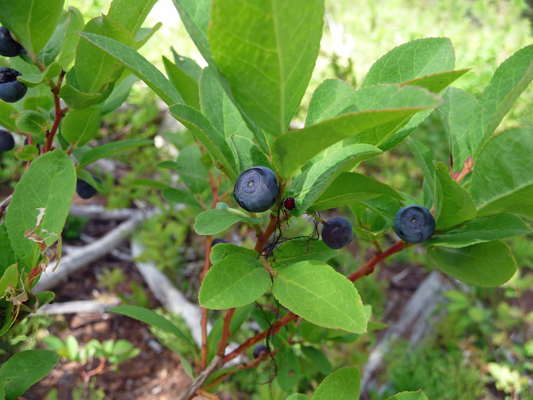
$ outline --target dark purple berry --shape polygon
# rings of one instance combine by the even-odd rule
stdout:
[[[424,207],[416,205],[411,206],[406,206],[399,210],[395,217],[395,230],[397,235],[404,241],[410,243],[421,243],[426,241],[434,234],[436,225],[434,218],[428,209]]]
[[[290,210],[288,211],[294,210],[296,206],[294,198],[290,197],[289,197],[284,200],[284,205],[285,209]]]
[[[26,53],[25,49],[17,42],[13,39],[8,29],[3,26],[0,29],[0,55],[7,57],[13,57],[18,56],[21,54]]]
[[[212,247],[218,244],[225,244],[230,243],[224,239],[220,238],[217,238],[212,241]]]
[[[252,212],[262,212],[267,210],[274,206],[278,196],[279,190],[277,178],[273,171],[265,167],[260,166],[248,169],[239,176],[234,188],[234,198],[241,207],[247,211]]]
[[[352,241],[353,237],[353,229],[350,223],[347,219],[341,217],[337,217],[324,222],[325,224],[322,230],[322,239],[325,244],[329,247],[333,249],[338,249],[342,248],[346,246]]]
[[[268,348],[265,346],[261,344],[255,347],[253,351],[253,355],[255,359],[259,358],[263,352],[268,352]]]
[[[0,130],[0,152],[5,152],[9,151],[13,149],[15,145],[15,143],[13,135],[9,132],[4,130]]]
[[[84,199],[88,199],[96,195],[97,191],[95,188],[88,183],[80,179],[77,179],[76,186],[76,191],[79,196]],[[97,177],[93,175],[93,179],[101,184],[101,180]]]
[[[10,103],[16,102],[23,98],[27,91],[28,87],[18,80],[17,81],[17,77],[23,75],[16,70],[9,68],[0,68],[0,100]]]

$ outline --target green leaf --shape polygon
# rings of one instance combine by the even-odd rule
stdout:
[[[212,264],[216,264],[229,255],[237,253],[240,254],[248,255],[254,258],[258,258],[258,254],[256,251],[252,250],[239,246],[229,243],[222,243],[212,247],[210,255],[210,259]]]
[[[251,303],[241,307],[236,308],[230,323],[229,332],[230,330],[230,338],[234,336],[239,330],[242,325],[248,318],[255,306],[255,303]],[[208,348],[210,349],[209,354],[208,361],[213,358],[216,353],[218,349],[218,343],[221,339],[224,322],[223,315],[220,316],[213,325],[213,326],[208,336]]]
[[[4,382],[5,400],[12,400],[24,394],[28,388],[46,376],[52,370],[59,360],[59,356],[56,352],[49,350],[26,350],[13,355],[8,361],[4,363],[0,369],[0,377]]]
[[[435,93],[439,93],[470,70],[471,69],[461,69],[463,70],[441,72],[428,75],[403,82],[402,85],[408,85],[422,87]]]
[[[31,161],[35,159],[38,155],[39,151],[36,145],[26,145],[19,149],[14,152],[15,157],[20,160],[25,161]]]
[[[262,128],[276,137],[286,132],[292,117],[300,103],[309,82],[318,54],[324,18],[324,0],[294,0],[290,2],[275,0],[268,2],[257,2],[253,0],[244,0],[240,2],[229,0],[213,0],[209,28],[209,42],[215,60],[222,73],[227,79],[235,99],[249,117]]]
[[[79,348],[79,344],[77,340],[74,336],[70,335],[69,334],[65,340],[65,345],[67,352],[67,358],[72,361],[74,361],[78,360]]]
[[[405,198],[389,186],[373,178],[356,173],[350,172],[342,172],[331,184],[314,202],[307,210],[311,212],[334,208],[371,199],[382,195],[391,197],[400,200]]]
[[[101,108],[101,115],[103,116],[113,111],[122,105],[126,100],[130,92],[132,87],[139,79],[136,75],[130,75],[125,78],[119,81],[115,86],[111,94],[104,103]]]
[[[236,150],[236,152],[239,162],[239,169],[240,173],[244,172],[247,169],[258,166],[264,166],[270,169],[273,169],[267,157],[249,138],[240,136],[235,136],[235,135],[230,138]]]
[[[390,51],[374,63],[367,74],[363,83],[362,87],[387,83],[401,83],[432,74],[454,70],[455,64],[455,56],[453,47],[449,38],[426,38],[412,41],[401,45]]]
[[[343,110],[351,104],[351,96],[356,90],[348,83],[339,79],[328,79],[321,83],[314,92],[309,104],[305,124],[305,126],[309,126],[330,118],[338,116]]]
[[[202,211],[203,209],[201,205],[191,192],[187,190],[172,188],[168,187],[168,188],[163,189],[162,194],[163,198],[169,202],[187,205],[197,210]]]
[[[436,171],[435,190],[435,212],[436,230],[446,230],[463,224],[476,218],[476,207],[469,193],[461,185],[451,178],[447,166],[441,162],[435,164]]]
[[[307,171],[295,178],[286,193],[286,197],[291,197],[295,198],[296,208],[291,212],[296,216],[302,215],[309,208],[325,189],[344,171],[352,168],[357,164],[364,160],[375,156],[381,154],[381,150],[374,146],[363,144],[356,144],[350,146],[344,147],[326,157],[315,164]]]
[[[325,120],[303,129],[289,132],[281,136],[275,141],[272,149],[273,163],[281,177],[285,179],[289,178],[306,163],[326,148],[340,141],[369,131],[370,129],[399,119],[406,118],[421,110],[435,108],[441,103],[441,99],[425,90],[410,86],[406,86],[402,88],[398,85],[387,85],[366,88],[355,92],[352,98],[351,112],[331,119]],[[378,145],[387,138],[374,136],[366,138],[375,142],[369,144]]]
[[[11,284],[14,288],[18,287],[19,277],[18,269],[16,264],[14,264],[2,271],[2,275],[0,278],[0,298],[4,297],[4,296],[7,289]]]
[[[211,123],[198,111],[191,107],[184,105],[178,104],[170,107],[169,111],[175,118],[186,126],[205,147],[215,160],[219,163],[219,168],[224,168],[233,182],[237,179],[235,159],[232,152],[222,133],[215,129]]]
[[[4,102],[0,102],[0,125],[7,129],[11,131],[16,131],[17,129],[16,124],[16,120],[11,118],[12,115],[18,111],[13,106],[9,104]]]
[[[477,208],[478,217],[484,217],[506,212],[516,214],[533,217],[533,156],[533,128],[517,128],[505,131],[489,139],[482,148],[474,167],[470,191]]]
[[[106,88],[108,84],[117,80],[123,72],[124,66],[116,61],[115,57],[107,52],[103,49],[96,47],[88,40],[80,40],[76,53],[75,67],[77,80],[81,90],[86,93],[100,92]],[[134,47],[136,43],[132,34],[107,16],[100,16],[89,21],[85,27],[83,32],[86,34],[97,34],[121,43],[126,47]]]
[[[196,218],[194,228],[198,235],[212,235],[223,231],[239,221],[245,221],[251,224],[257,224],[262,222],[262,218],[253,218],[243,215],[233,214],[227,211],[219,209],[211,209],[200,213]]]
[[[101,182],[99,182],[93,178],[93,177],[88,171],[80,169],[76,170],[77,175],[77,179],[78,179],[82,180],[90,185],[99,191],[99,192],[106,193],[107,191]]]
[[[40,108],[46,110],[50,110],[53,106],[53,101],[50,96],[46,95],[47,96],[37,96],[31,97],[25,96],[23,105],[24,104],[23,108],[26,110],[31,110],[38,111]]]
[[[37,57],[41,63],[45,66],[52,64],[56,59],[61,49],[65,36],[67,29],[67,25],[69,21],[69,17],[67,13],[63,13],[60,18],[59,22],[56,27],[52,36],[45,46],[38,55]]]
[[[85,25],[83,16],[77,8],[73,7],[69,7],[68,16],[68,20],[65,35],[60,53],[57,61],[66,71],[70,66],[75,58],[76,49],[80,38],[81,37],[74,32],[82,31]]]
[[[302,346],[301,349],[303,355],[323,374],[328,375],[332,372],[332,368],[331,364],[322,351],[319,350],[313,347],[306,346]]]
[[[16,263],[15,255],[11,246],[7,232],[6,224],[1,224],[0,227],[0,277],[3,275],[7,268]]]
[[[234,135],[242,136],[250,139],[254,138],[253,133],[249,130],[238,109],[228,96],[223,88],[217,75],[216,70],[211,67],[206,67],[203,71],[199,83],[200,93],[201,111],[219,132],[223,133],[227,140]]]
[[[200,111],[200,99],[198,82],[191,77],[168,59],[163,56],[163,61],[168,77],[170,81],[178,91],[186,104]]]
[[[84,154],[80,161],[79,160],[78,169],[82,168],[90,164],[99,159],[107,157],[111,155],[119,152],[123,150],[142,146],[146,145],[153,144],[153,140],[141,139],[128,139],[115,142],[111,142],[90,150]]]
[[[202,153],[198,145],[194,144],[187,146],[180,150],[177,160],[176,170],[179,172],[179,176],[191,191],[196,194],[201,194],[208,186],[208,173],[206,169],[200,161]]]
[[[139,306],[124,305],[115,307],[109,309],[108,312],[113,312],[127,316],[168,332],[183,340],[193,346],[195,346],[195,343],[177,327],[170,321],[164,317],[159,315],[153,311]]]
[[[63,8],[64,0],[49,0],[45,1],[35,0],[22,0],[18,1],[6,0],[0,0],[0,23],[16,36],[28,53],[36,56],[45,46],[52,36],[61,16]]]
[[[199,82],[202,72],[202,68],[193,60],[187,57],[179,55],[173,48],[171,48],[173,55],[175,65],[178,67],[197,82]]]
[[[470,284],[487,287],[493,287],[501,285],[506,282],[513,276],[517,269],[516,262],[507,246],[502,242],[498,240],[488,242],[475,244],[467,247],[459,248],[431,247],[427,249],[427,255],[431,263],[438,269],[454,278]]]
[[[533,79],[533,44],[520,50],[513,55],[501,64],[495,72],[491,81],[479,99],[469,125],[468,138],[471,152],[475,161],[483,144],[495,131],[506,114],[508,113],[515,101],[528,86]]]
[[[325,262],[334,257],[338,254],[338,250],[331,249],[321,241],[310,241],[306,239],[295,239],[284,242],[275,248],[273,258],[271,262],[273,267],[291,264],[302,261],[309,260],[317,260]]]
[[[379,213],[386,221],[390,227],[394,227],[394,220],[397,213],[401,208],[400,204],[397,200],[387,196],[381,196],[365,201],[362,203],[369,208]]]
[[[436,159],[428,148],[424,144],[417,140],[412,138],[407,138],[406,143],[408,146],[410,151],[414,157],[422,171],[424,176],[431,188],[433,188],[435,184],[435,178],[434,180],[435,170],[434,162]]]
[[[309,400],[309,397],[303,394],[295,393],[286,398],[286,400]]]
[[[76,147],[85,145],[92,139],[100,128],[101,120],[101,109],[97,107],[93,107],[89,108],[86,108],[82,110],[74,110],[68,113],[67,114],[62,123],[61,132],[64,139],[71,144],[75,144]]]
[[[133,186],[140,186],[154,188],[159,190],[163,190],[170,187],[169,186],[169,185],[165,183],[158,181],[146,178],[137,178],[139,179],[134,179],[131,184]]]
[[[365,332],[367,324],[366,315],[362,302],[357,290],[349,280],[328,265],[320,261],[311,260],[296,263],[276,269],[277,275],[274,279],[272,293],[282,305],[301,317],[315,324],[325,327],[344,330],[356,333]],[[297,299],[293,294],[298,293]]]
[[[271,283],[270,275],[265,269],[262,263],[255,258],[246,254],[231,254],[226,257],[211,267],[205,276],[199,294],[199,301],[201,306],[210,309],[225,309],[243,306],[253,302],[267,291]]]
[[[324,379],[317,389],[313,397],[313,400],[328,400],[332,399],[341,400],[351,400],[359,398],[360,386],[360,374],[357,367],[346,367],[339,369]]]
[[[278,352],[275,358],[275,361],[278,367],[276,380],[280,388],[285,391],[289,391],[298,383],[300,376],[300,367],[297,356],[294,353],[291,348],[281,347]]]
[[[108,17],[125,28],[135,36],[140,29],[144,21],[155,4],[158,0],[113,0],[109,10]]]
[[[35,87],[50,80],[51,79],[57,77],[61,72],[61,66],[57,63],[53,63],[41,73],[35,74],[24,75],[16,78],[30,88]]]
[[[136,40],[137,42],[135,47],[137,51],[138,50],[144,46],[155,34],[162,26],[162,22],[159,22],[150,29],[148,28],[141,28],[137,34],[136,36]]]
[[[448,136],[453,160],[453,167],[452,172],[458,172],[462,170],[464,163],[472,154],[468,142],[468,127],[477,103],[477,99],[465,91],[455,88],[448,88],[443,97],[444,103],[437,109],[444,127]]]
[[[495,216],[483,218],[477,218],[460,228],[434,234],[424,245],[428,246],[433,245],[449,247],[464,247],[479,243],[530,233],[533,231],[524,221],[517,216],[510,214],[500,214]]]
[[[136,51],[130,47],[115,40],[92,33],[82,32],[81,36],[108,53],[121,62],[134,74],[142,80],[168,105],[184,102],[179,93],[174,87],[158,69]]]
[[[27,110],[21,113],[18,117],[16,121],[16,125],[18,129],[29,134],[36,135],[43,135],[46,131],[49,123],[47,119],[40,113],[35,111]]]
[[[194,43],[203,57],[210,65],[214,65],[213,57],[207,40],[207,33],[210,16],[211,0],[172,0],[179,14],[181,19],[184,23],[186,29]]]
[[[421,389],[419,391],[415,392],[404,392],[396,394],[396,395],[389,398],[386,400],[428,400],[427,396],[424,393]]]
[[[55,293],[48,291],[45,291],[37,293],[35,295],[37,298],[39,303],[39,307],[41,307],[46,304],[50,303],[55,297]]]
[[[78,110],[86,108],[96,104],[103,100],[103,95],[99,93],[88,94],[81,91],[67,83],[62,86],[60,92],[59,97],[62,98],[69,107],[70,110]]]
[[[28,169],[23,175],[15,189],[11,202],[6,214],[6,222],[7,230],[12,247],[19,262],[19,270],[29,271],[32,267],[36,267],[40,255],[37,244],[23,236],[28,229],[34,230],[37,225],[37,217],[40,213],[39,208],[44,208],[46,212],[42,220],[41,225],[36,234],[47,237],[43,230],[57,235],[61,234],[74,196],[76,180],[76,174],[73,162],[63,150],[54,150],[43,155],[34,160]],[[49,245],[56,241],[58,237],[51,237],[45,241]]]

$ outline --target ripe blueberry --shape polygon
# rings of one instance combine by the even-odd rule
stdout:
[[[247,211],[252,212],[263,212],[275,205],[279,190],[277,179],[273,171],[265,167],[259,166],[245,170],[239,177],[234,188],[234,198],[241,207]]]
[[[342,248],[346,246],[352,241],[353,237],[353,229],[350,223],[347,219],[340,217],[336,217],[325,222],[325,224],[322,230],[322,239],[325,244],[329,247],[333,249],[338,249]]]
[[[427,241],[432,236],[435,231],[435,220],[429,210],[421,206],[415,205],[413,206],[406,206],[399,210],[395,217],[395,230],[398,236],[404,241],[410,243],[421,243]]]
[[[92,186],[86,182],[80,179],[77,179],[76,186],[76,191],[79,196],[84,199],[88,199],[94,196],[97,192],[97,190]],[[93,175],[93,179],[101,184],[101,180],[97,177]]]
[[[6,152],[12,150],[14,147],[15,143],[13,135],[9,132],[4,130],[0,130],[0,152]]]
[[[230,243],[224,239],[220,238],[217,238],[212,241],[212,247],[218,244],[225,244]]]
[[[294,198],[290,197],[289,197],[284,200],[284,205],[285,209],[289,210],[290,211],[295,209],[295,202]]]
[[[268,352],[268,351],[267,347],[261,344],[255,347],[253,351],[253,355],[255,359],[259,358],[263,352]]]
[[[0,55],[7,57],[14,57],[24,53],[26,53],[25,49],[17,42],[13,39],[8,29],[3,26],[0,29]]]
[[[21,82],[17,80],[17,76],[21,76],[22,74],[15,70],[10,68],[0,68],[0,100],[10,103],[16,102],[23,98],[27,91],[27,86]]]

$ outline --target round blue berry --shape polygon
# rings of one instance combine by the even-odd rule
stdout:
[[[88,199],[96,195],[97,191],[95,188],[88,183],[80,179],[77,179],[76,186],[76,191],[79,196],[84,199]],[[93,179],[101,184],[101,180],[97,177],[93,175]]]
[[[275,173],[267,167],[258,166],[245,170],[239,177],[234,188],[234,198],[241,207],[247,211],[252,212],[263,212],[275,205],[279,191],[278,182]]]
[[[218,244],[225,244],[230,243],[224,239],[220,238],[217,238],[212,241],[212,247]]]
[[[25,49],[17,42],[13,39],[8,29],[3,26],[0,29],[0,55],[6,57],[13,57],[18,56],[21,54],[26,53]]]
[[[253,353],[254,358],[256,359],[264,352],[268,352],[268,351],[267,347],[261,344],[259,345],[258,345],[254,348]]]
[[[17,81],[17,77],[23,75],[16,70],[9,68],[0,68],[0,100],[2,100],[9,103],[13,103],[18,101],[24,97],[27,91],[28,87],[18,80]]]
[[[0,130],[0,152],[5,152],[9,151],[13,149],[15,145],[15,143],[13,135],[9,132],[4,130]]]
[[[333,249],[339,249],[344,247],[348,245],[353,239],[353,229],[349,221],[342,217],[336,217],[325,222],[325,224],[322,230],[322,239],[325,244],[329,247]]]
[[[435,220],[429,210],[421,206],[416,205],[412,206],[406,206],[399,210],[395,217],[395,233],[404,241],[410,243],[421,243],[427,241],[432,236],[435,231]]]

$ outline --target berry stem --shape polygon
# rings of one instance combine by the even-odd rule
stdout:
[[[259,236],[254,249],[257,253],[261,253],[267,241],[274,232],[276,229],[279,219],[272,212],[270,215],[270,219],[269,224],[263,233]]]
[[[315,213],[310,213],[308,214],[312,216],[323,225],[326,226],[327,224],[327,222],[326,222]]]

